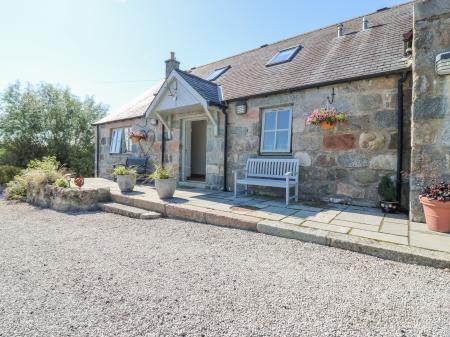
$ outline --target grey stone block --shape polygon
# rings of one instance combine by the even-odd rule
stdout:
[[[437,118],[444,118],[447,112],[448,104],[447,105],[448,98],[444,96],[438,96],[436,97],[429,97],[416,99],[414,103],[413,110],[413,119],[416,120],[432,119]]]
[[[397,119],[396,112],[394,111],[379,111],[375,113],[375,118],[376,126],[379,128],[396,128],[397,123]]]
[[[366,155],[359,153],[345,153],[339,156],[338,157],[338,164],[344,167],[357,168],[366,167],[369,165],[369,161]]]

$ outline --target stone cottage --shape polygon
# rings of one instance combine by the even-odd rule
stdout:
[[[96,175],[109,178],[113,164],[124,163],[127,157],[148,157],[152,163],[163,163],[173,169],[181,185],[230,190],[233,186],[233,170],[244,167],[248,158],[257,157],[284,158],[299,158],[301,166],[299,188],[302,199],[376,206],[379,200],[377,186],[382,176],[388,175],[396,182],[397,194],[403,208],[410,210],[411,219],[422,220],[422,214],[418,196],[421,186],[432,179],[450,178],[450,76],[436,70],[436,61],[448,62],[450,47],[450,2],[446,0],[424,0],[381,9],[373,13],[257,48],[231,57],[183,71],[173,52],[165,63],[167,77],[128,105],[96,122],[97,134]],[[315,109],[329,105],[350,115],[349,120],[328,131],[305,123],[308,114]],[[145,132],[148,139],[137,144],[130,142],[127,136],[132,130]],[[257,193],[277,193],[274,189],[255,189]]]

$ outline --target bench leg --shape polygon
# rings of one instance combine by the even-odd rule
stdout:
[[[296,184],[295,187],[295,202],[299,202],[298,201],[299,187],[297,182]]]
[[[286,182],[286,206],[290,205],[289,204],[290,186],[289,188],[289,180],[287,177]]]
[[[237,196],[237,175],[235,171],[234,176],[234,197],[236,200]]]
[[[246,183],[245,188],[245,194],[247,197],[248,193],[248,186]]]

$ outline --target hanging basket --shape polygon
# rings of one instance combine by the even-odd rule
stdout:
[[[336,123],[330,123],[326,121],[322,121],[321,123],[320,121],[320,126],[323,130],[327,130],[334,129],[336,127]]]
[[[131,139],[133,143],[138,143],[142,140],[148,139],[145,133],[141,131],[134,131],[129,134],[129,138]]]
[[[342,123],[347,121],[350,113],[339,112],[333,108],[327,107],[325,108],[316,109],[307,116],[306,123],[308,125],[313,125],[320,126],[323,130],[327,130],[334,129],[338,123]]]

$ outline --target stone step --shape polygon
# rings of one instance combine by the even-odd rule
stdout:
[[[113,213],[125,216],[132,218],[143,219],[155,219],[161,217],[161,214],[156,212],[150,211],[143,209],[131,206],[121,204],[113,202],[107,202],[105,203],[98,203],[99,208],[106,212]]]

